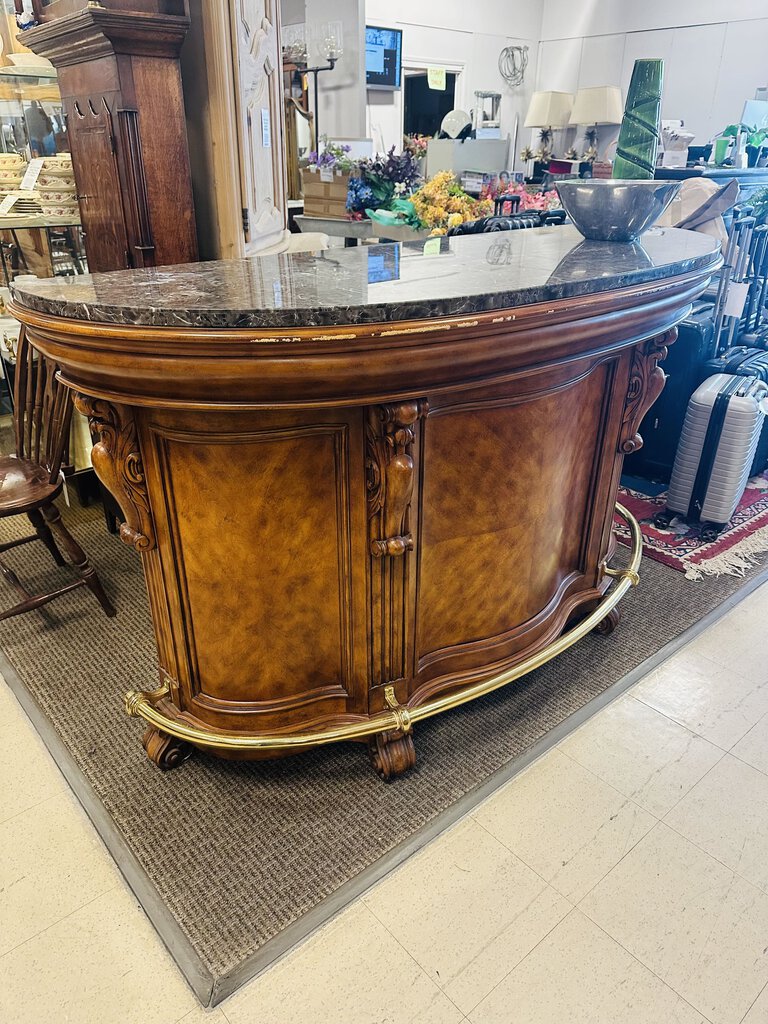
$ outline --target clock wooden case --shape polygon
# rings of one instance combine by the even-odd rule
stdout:
[[[30,50],[50,59],[57,71],[66,118],[90,271],[101,271],[189,262],[197,259],[196,228],[179,60],[180,49],[190,23],[186,0],[107,0],[103,5],[75,0],[36,0],[35,12],[40,24],[19,37]]]

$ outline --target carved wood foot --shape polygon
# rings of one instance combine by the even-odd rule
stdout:
[[[610,636],[614,631],[618,625],[621,619],[621,612],[618,608],[614,608],[608,614],[595,628],[593,631],[601,636]]]
[[[416,755],[412,733],[405,734],[397,731],[376,734],[368,740],[369,755],[372,766],[381,779],[389,781],[398,776],[403,774],[415,765]]]
[[[193,747],[189,744],[149,726],[143,736],[142,743],[149,759],[163,771],[177,767],[186,761],[193,751]]]

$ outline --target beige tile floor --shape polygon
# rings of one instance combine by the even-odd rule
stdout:
[[[685,1024],[768,1024],[768,584],[552,750],[272,968],[211,1012],[199,1006],[4,682],[0,688],[0,1020],[4,1024],[207,1024]]]

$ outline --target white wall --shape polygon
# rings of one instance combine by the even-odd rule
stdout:
[[[571,0],[544,0],[537,80],[537,88],[575,92],[577,88],[605,84],[619,84],[625,96],[635,58],[660,56],[666,63],[661,117],[684,119],[687,128],[695,134],[695,144],[704,144],[714,135],[740,117],[744,100],[753,97],[757,87],[768,85],[768,0],[740,0],[727,6],[713,0],[642,0],[593,0],[575,5]],[[615,139],[617,130],[601,129],[601,144]]]
[[[543,0],[522,0],[514,5],[513,14],[508,0],[474,0],[471,6],[461,0],[365,0],[366,23],[403,29],[403,67],[444,66],[447,70],[458,71],[456,105],[468,111],[474,107],[474,90],[494,90],[502,93],[501,110],[502,133],[512,136],[517,115],[521,126],[534,87]],[[367,130],[377,147],[401,146],[403,115],[403,91],[385,92],[372,90],[367,93]],[[505,84],[498,72],[498,56],[506,45],[529,45],[529,64],[524,84],[514,89]],[[502,30],[513,23],[517,36],[507,36]]]
[[[303,24],[306,18],[305,5],[305,0],[281,0],[280,9],[281,21],[282,25],[290,25]]]
[[[544,40],[599,35],[609,35],[630,32],[727,22],[756,20],[766,17],[766,0],[739,0],[726,4],[720,0],[618,0],[544,0],[540,39]]]
[[[309,25],[335,21],[341,22],[343,31],[343,54],[333,70],[320,73],[318,79],[319,126],[321,135],[332,137],[364,137],[366,128],[364,28],[365,20],[365,0],[281,0],[281,21],[284,26],[305,23]],[[318,64],[326,63],[325,56],[309,52],[310,60]],[[314,111],[313,80],[310,76],[310,106]]]

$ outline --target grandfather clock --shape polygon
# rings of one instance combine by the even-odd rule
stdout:
[[[56,68],[64,107],[90,271],[101,271],[189,262],[197,259],[196,228],[179,61],[179,52],[190,22],[186,0],[105,0],[101,3],[78,0],[32,0],[39,25],[19,35],[20,41],[35,53],[49,58]]]

